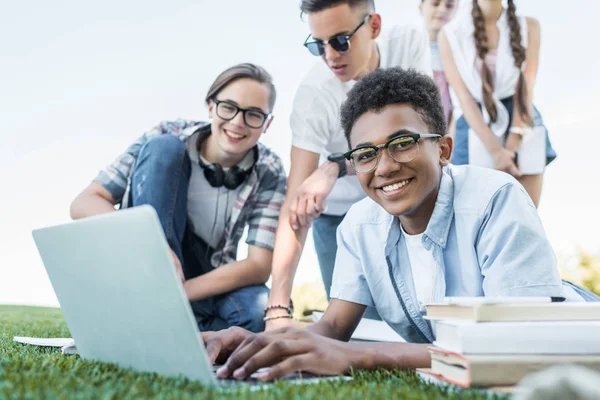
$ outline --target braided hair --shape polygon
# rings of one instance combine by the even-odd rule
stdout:
[[[510,31],[510,43],[515,65],[519,71],[519,77],[514,98],[516,109],[525,123],[532,125],[533,121],[527,106],[527,98],[528,94],[525,80],[521,69],[522,65],[526,58],[526,50],[521,43],[522,39],[519,20],[516,15],[516,8],[514,4],[514,0],[508,0],[508,5],[507,12]],[[482,96],[484,104],[492,122],[497,121],[497,111],[492,97],[493,91],[493,78],[490,70],[485,62],[485,57],[489,50],[483,14],[477,0],[473,0],[472,16],[474,28],[474,35],[477,54],[482,62],[482,67],[481,71],[482,79]]]

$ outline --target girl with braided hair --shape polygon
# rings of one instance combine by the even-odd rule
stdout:
[[[521,182],[537,207],[540,201],[544,167],[556,157],[538,110],[533,106],[532,99],[538,65],[540,44],[540,24],[535,18],[518,16],[514,0],[507,0],[507,8],[503,7],[502,0],[473,0],[472,11],[458,16],[443,28],[438,38],[445,73],[451,88],[456,122],[456,142],[452,160],[454,164],[473,164],[490,167],[510,173]]]

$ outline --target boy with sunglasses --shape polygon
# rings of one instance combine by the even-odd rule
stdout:
[[[431,323],[422,317],[421,303],[441,301],[445,296],[559,296],[571,301],[598,301],[598,296],[560,280],[553,251],[546,237],[535,207],[523,187],[512,176],[497,171],[470,166],[451,166],[449,162],[453,145],[452,138],[446,134],[446,123],[439,93],[433,79],[413,71],[391,68],[370,73],[354,86],[341,110],[342,125],[351,150],[345,155],[358,175],[361,186],[368,197],[352,207],[337,231],[338,250],[330,304],[322,319],[304,330],[287,328],[254,335],[239,329],[203,335],[211,360],[228,358],[218,375],[243,379],[263,367],[272,367],[259,373],[258,378],[268,380],[299,370],[325,375],[345,374],[351,369],[430,367],[431,362],[427,347],[436,337]],[[387,323],[405,339],[408,343],[347,343],[367,307],[374,305]]]
[[[287,196],[279,220],[272,272],[272,289],[266,314],[267,329],[290,325],[291,310],[288,306],[295,272],[312,218],[316,218],[313,224],[313,237],[324,284],[328,298],[336,251],[335,231],[351,205],[364,197],[357,178],[341,153],[346,150],[346,143],[339,121],[339,109],[348,91],[358,79],[375,69],[396,66],[411,68],[430,73],[430,55],[426,33],[409,27],[396,27],[387,35],[380,38],[382,23],[381,16],[376,13],[373,0],[302,0],[300,9],[307,17],[310,33],[304,44],[311,54],[321,57],[322,61],[315,65],[304,78],[297,91],[290,122],[293,135]],[[366,316],[376,318],[377,314],[370,309]]]

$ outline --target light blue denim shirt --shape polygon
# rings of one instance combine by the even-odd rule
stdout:
[[[438,302],[447,296],[562,296],[571,301],[596,300],[595,295],[561,281],[554,253],[545,233],[535,206],[521,184],[508,174],[492,170],[467,165],[444,167],[438,195],[432,216],[422,238],[423,247],[433,253],[438,273],[434,285],[434,301]],[[375,306],[383,319],[404,338],[409,342],[426,343],[435,340],[435,334],[429,322],[425,320],[416,298],[411,269],[419,266],[411,266],[399,221],[369,197],[352,206],[337,231],[338,248],[330,297],[370,306]]]

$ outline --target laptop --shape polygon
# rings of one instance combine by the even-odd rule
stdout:
[[[183,376],[207,385],[219,384],[200,336],[196,320],[175,269],[167,242],[155,210],[150,206],[141,206],[91,217],[60,225],[34,230],[33,236],[80,356],[85,359],[114,363],[138,371],[154,372],[167,376]]]

